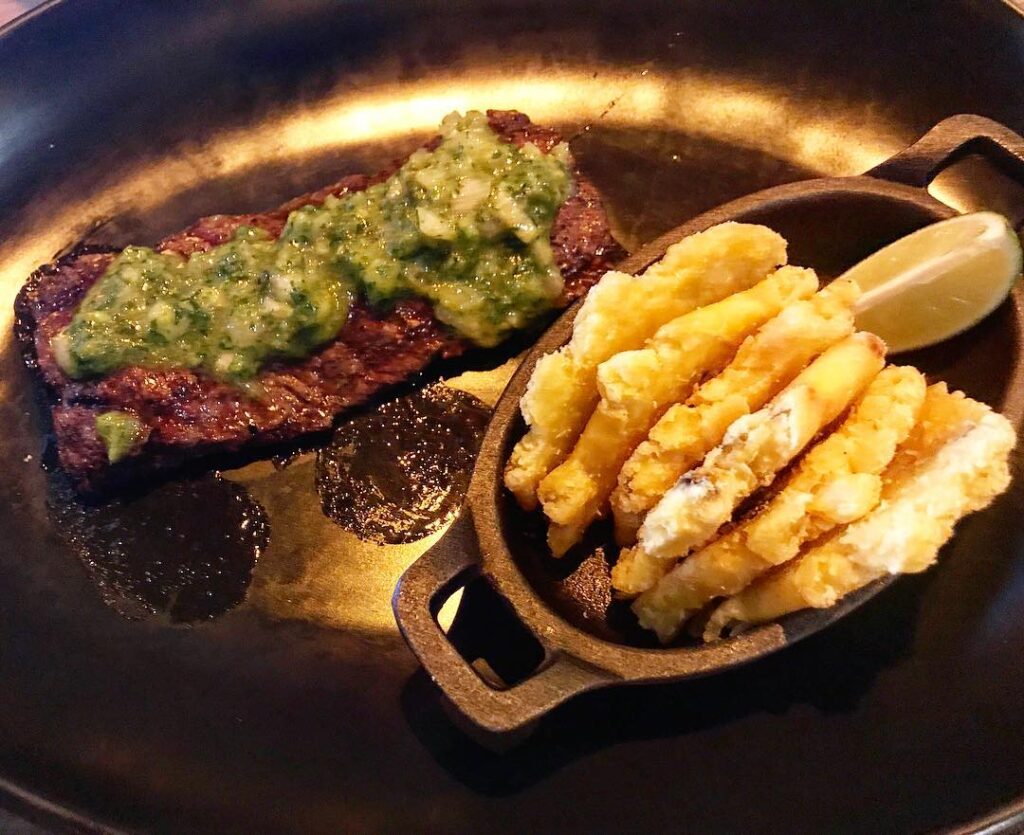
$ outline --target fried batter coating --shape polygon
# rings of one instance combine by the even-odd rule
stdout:
[[[873,511],[723,603],[712,615],[705,630],[704,640],[716,640],[725,629],[771,620],[806,607],[825,608],[850,593],[887,574],[920,572],[930,566],[962,517],[986,506],[1010,484],[1008,457],[1016,441],[1012,426],[1004,417],[961,395],[950,395],[941,384],[929,388],[920,431],[915,431],[886,471],[882,499]]]
[[[821,430],[839,416],[879,372],[884,364],[885,344],[873,334],[859,332],[834,345],[808,366],[785,390],[762,409],[737,419],[728,429],[721,444],[711,451],[700,466],[683,475],[647,516],[639,532],[637,547],[622,552],[612,572],[612,587],[625,594],[638,594],[650,588],[671,569],[674,561],[707,542],[730,517],[740,502],[760,487],[766,486]]]
[[[538,362],[520,407],[529,430],[514,449],[505,473],[505,484],[525,509],[536,507],[538,483],[568,455],[598,401],[597,366],[617,353],[639,348],[660,326],[686,313],[752,286],[786,261],[786,241],[767,227],[748,224],[726,223],[689,237],[669,248],[662,260],[649,268],[640,278],[611,271],[590,291],[576,318],[570,343]]]
[[[585,529],[604,508],[623,463],[666,407],[688,396],[703,374],[714,374],[727,363],[743,340],[790,303],[813,295],[819,284],[813,271],[794,267],[784,267],[749,289],[680,317],[662,326],[642,349],[620,353],[598,366],[600,400],[569,457],[541,482],[538,493],[545,513],[551,521],[549,543],[554,556],[560,556],[581,538]]]
[[[852,281],[836,281],[808,300],[792,304],[747,340],[724,371],[701,385],[685,404],[671,406],[624,464],[611,498],[618,544],[632,545],[644,516],[676,482],[681,475],[696,466],[710,449],[719,443],[730,423],[760,408],[816,356],[854,331],[853,306],[860,292]]]
[[[676,565],[657,585],[640,596],[632,605],[642,626],[654,630],[664,643],[673,639],[684,621],[715,598],[737,594],[768,570],[795,557],[802,546],[817,539],[837,527],[860,518],[877,504],[881,491],[882,473],[919,419],[927,390],[924,378],[914,367],[887,367],[880,372],[839,427],[807,453],[783,488],[754,516]]]

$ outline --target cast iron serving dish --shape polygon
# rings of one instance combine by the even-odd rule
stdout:
[[[245,0],[238,2],[52,2],[0,33],[0,804],[55,831],[236,832],[842,832],[1014,831],[1024,814],[1024,520],[1019,452],[1015,487],[986,513],[966,521],[934,572],[900,580],[827,628],[763,659],[709,676],[637,687],[592,687],[592,683],[653,677],[656,654],[622,623],[609,618],[593,561],[561,567],[531,563],[532,523],[478,490],[518,425],[510,417],[517,379],[492,428],[469,501],[477,524],[513,545],[503,586],[463,573],[461,600],[437,598],[444,636],[433,627],[427,598],[472,552],[460,545],[421,576],[422,639],[454,645],[459,657],[430,666],[447,689],[465,661],[511,685],[497,699],[534,695],[513,720],[527,719],[575,688],[587,691],[542,717],[518,746],[496,755],[451,722],[444,699],[396,628],[390,598],[400,576],[441,538],[462,502],[490,413],[517,366],[513,348],[441,366],[345,418],[317,444],[250,460],[224,459],[98,506],[73,501],[53,464],[46,422],[12,335],[13,299],[32,270],[78,245],[153,243],[204,214],[260,212],[353,172],[376,172],[427,139],[450,110],[516,108],[567,137],[580,168],[601,192],[618,238],[641,261],[660,252],[643,246],[716,206],[776,224],[793,242],[792,259],[833,275],[865,251],[950,211],[987,207],[1024,220],[1024,198],[999,137],[970,141],[924,195],[925,170],[895,161],[849,194],[809,202],[802,185],[766,210],[729,202],[774,186],[868,172],[954,114],[978,113],[1024,132],[1024,17],[997,0],[873,3],[568,0]],[[1015,416],[1014,371],[1021,355],[1017,299],[976,329],[912,362]],[[335,488],[369,480],[381,490],[346,503]],[[604,653],[570,664],[564,634]],[[912,158],[939,164],[953,143],[940,135],[936,154],[918,144]],[[778,644],[782,633],[770,628],[747,641]],[[464,515],[447,542],[475,533]],[[426,463],[413,484],[400,462]],[[535,565],[549,578],[513,574]]]
[[[824,610],[806,610],[718,642],[669,648],[636,646],[636,637],[603,623],[596,633],[585,620],[573,625],[558,615],[559,595],[552,588],[544,538],[524,536],[530,525],[501,480],[512,447],[526,431],[518,407],[538,359],[568,342],[581,301],[563,315],[526,356],[498,403],[483,442],[462,515],[445,537],[413,565],[400,580],[394,599],[396,619],[411,647],[463,716],[492,736],[508,738],[577,693],[618,683],[645,683],[708,675],[758,658],[816,632],[864,603],[897,578],[890,575]],[[955,213],[929,195],[926,188],[945,167],[971,153],[979,154],[1024,184],[1024,140],[1003,126],[980,116],[960,115],[944,120],[912,146],[859,177],[808,180],[771,188],[720,206],[661,236],[618,267],[637,274],[662,256],[669,245],[718,223],[730,221],[761,223],[780,231],[791,245],[793,263],[812,265],[835,275],[836,265],[850,267],[891,240]],[[529,676],[508,687],[486,682],[447,639],[435,616],[447,595],[478,567],[538,640],[544,652]],[[1016,349],[1004,381],[1003,411],[1018,427],[1024,410],[1024,360]],[[965,355],[942,367],[924,368],[946,378],[972,374],[973,362]],[[1018,284],[1013,294],[1013,331],[1024,330],[1023,293]]]

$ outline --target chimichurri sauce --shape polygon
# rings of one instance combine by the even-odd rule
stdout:
[[[437,318],[477,345],[492,346],[551,307],[563,288],[549,242],[552,223],[572,184],[567,147],[560,145],[546,155],[530,143],[519,148],[498,138],[480,112],[450,115],[442,122],[440,143],[434,151],[418,150],[384,183],[292,211],[282,234],[276,241],[254,227],[241,227],[231,241],[188,258],[143,247],[126,247],[86,295],[69,325],[54,340],[55,356],[65,372],[76,379],[105,374],[126,366],[191,368],[232,382],[250,379],[268,359],[303,358],[338,334],[357,295],[382,306],[402,297],[418,296],[431,302]]]

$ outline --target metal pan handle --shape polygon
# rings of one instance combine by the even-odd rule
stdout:
[[[918,187],[925,188],[946,167],[969,154],[982,155],[1010,177],[1024,184],[1024,139],[1002,124],[981,116],[962,114],[945,119],[930,130],[916,142],[866,173],[870,176]]]
[[[469,509],[465,509],[447,533],[402,575],[392,599],[393,610],[401,633],[431,678],[442,690],[461,715],[486,734],[480,740],[488,744],[501,737],[515,737],[527,731],[538,718],[574,695],[613,682],[615,678],[564,653],[545,649],[545,662],[528,678],[506,689],[496,689],[485,682],[454,647],[436,619],[436,611],[452,592],[465,582],[468,573],[476,566],[479,556],[479,545]]]

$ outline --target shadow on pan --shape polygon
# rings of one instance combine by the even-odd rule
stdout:
[[[409,679],[402,693],[402,709],[410,729],[446,770],[475,791],[497,795],[514,794],[549,777],[553,773],[604,748],[632,740],[677,737],[681,740],[760,713],[783,714],[805,705],[826,713],[852,712],[879,674],[905,657],[913,646],[918,603],[932,579],[927,574],[903,580],[830,628],[786,650],[744,667],[698,680],[669,684],[611,688],[583,694],[544,717],[531,736],[515,748],[500,753],[477,744],[450,720],[450,707],[422,669]],[[457,617],[448,633],[468,658],[481,651],[466,635],[493,624],[493,615],[473,623],[474,604],[470,603],[464,624]],[[463,599],[476,597],[492,603],[493,594],[481,579],[466,588]],[[521,669],[491,659],[502,678],[524,674]],[[520,650],[519,661],[529,665],[530,653]]]

